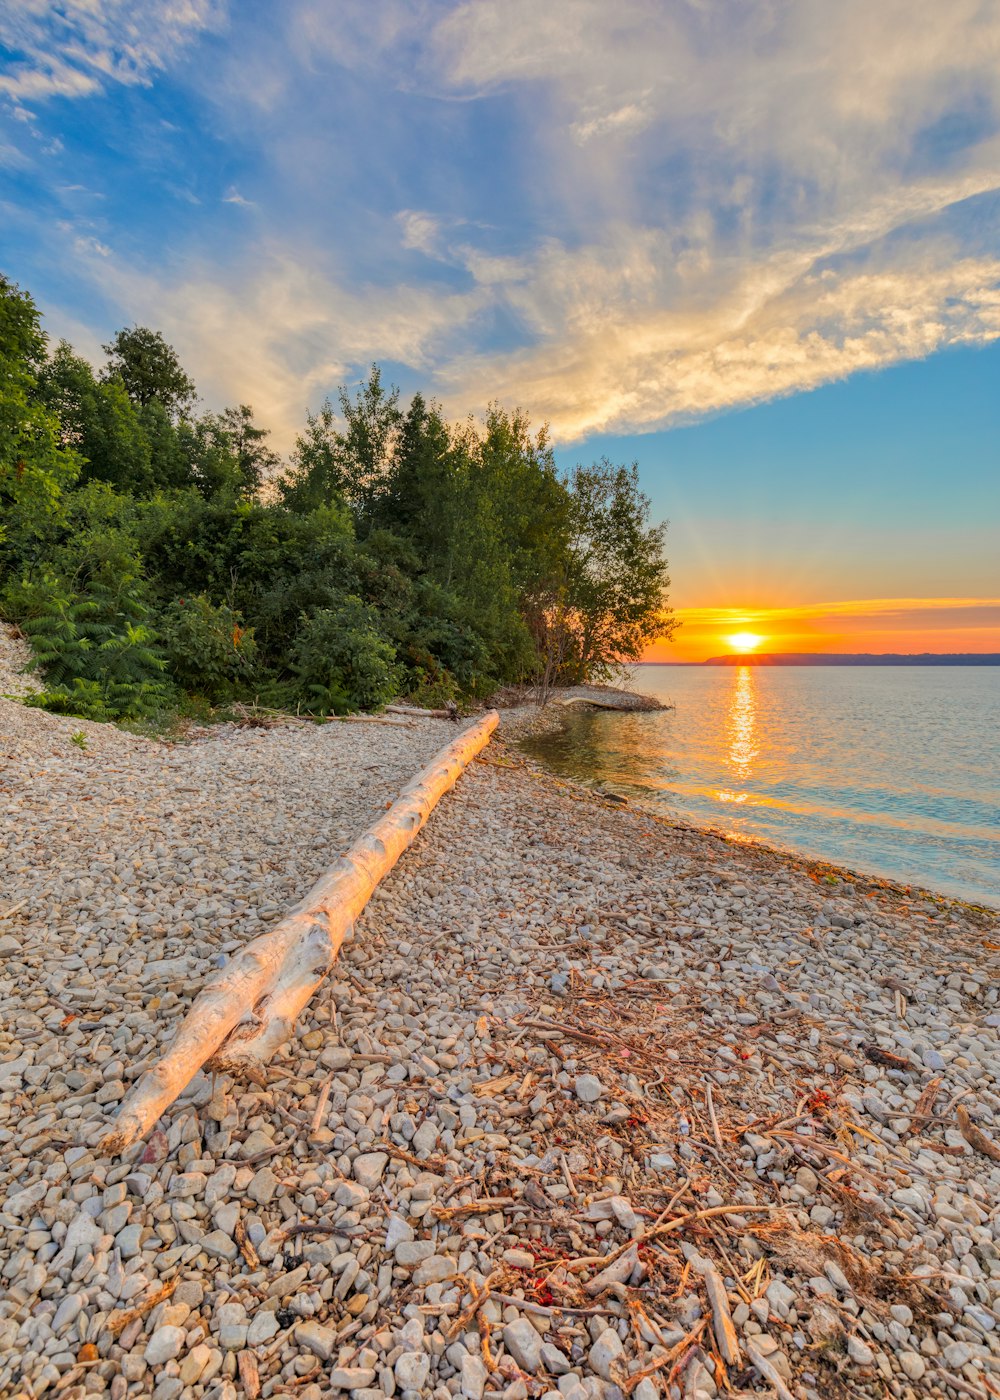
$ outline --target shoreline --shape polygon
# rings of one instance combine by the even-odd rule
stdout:
[[[519,746],[522,738],[554,731],[565,727],[566,710],[551,706],[519,705],[501,711],[500,737],[517,746],[520,757],[528,764],[564,783],[574,783],[584,790],[617,804],[645,813],[668,828],[705,834],[737,847],[751,847],[833,877],[842,883],[874,890],[895,891],[900,899],[921,899],[938,904],[953,904],[987,921],[1000,919],[1000,905],[983,904],[961,896],[874,872],[858,870],[823,857],[780,846],[752,835],[740,836],[714,825],[657,812],[652,805],[643,805],[621,795],[608,793],[575,779],[563,778],[539,760],[522,751]],[[635,696],[641,703],[629,708],[651,712],[666,708],[654,697],[610,686],[595,688],[625,697]],[[590,688],[578,687],[580,692]]]
[[[446,1395],[497,1398],[558,1393],[567,1400],[652,1400],[679,1360],[695,1394],[711,1398],[727,1312],[740,1362],[724,1368],[738,1391],[773,1395],[775,1374],[798,1400],[842,1394],[958,1397],[1000,1375],[1000,1167],[965,1135],[1000,1142],[998,951],[980,914],[878,885],[826,886],[803,858],[667,821],[551,775],[509,746],[513,724],[471,766],[379,889],[264,1086],[199,1075],[147,1142],[108,1162],[91,1149],[140,1066],[161,1047],[218,959],[275,920],[451,732],[450,724],[233,726],[173,745],[0,702],[7,861],[0,901],[0,1217],[7,1295],[0,1303],[0,1395],[144,1394],[242,1399],[256,1370],[262,1394]],[[117,1333],[107,1319],[155,1301]]]

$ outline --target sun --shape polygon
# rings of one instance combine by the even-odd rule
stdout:
[[[740,632],[726,637],[727,644],[734,650],[745,653],[755,651],[764,639],[760,635],[750,632]]]

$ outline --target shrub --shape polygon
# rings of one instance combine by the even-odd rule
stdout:
[[[85,593],[72,593],[63,582],[49,578],[17,590],[21,626],[32,647],[35,668],[48,684],[25,703],[57,712],[98,720],[143,718],[162,708],[169,701],[169,685],[162,675],[165,663],[157,648],[155,635],[147,622],[147,611],[137,589],[127,588],[117,591],[93,581]]]
[[[316,713],[341,713],[351,709],[372,710],[385,704],[397,693],[399,677],[395,663],[395,649],[378,630],[376,612],[355,596],[347,596],[337,608],[320,609],[305,617],[293,648],[292,665],[295,676],[295,693],[304,708]]]
[[[252,629],[243,628],[241,615],[226,605],[214,605],[206,595],[174,599],[161,618],[162,641],[169,671],[185,690],[198,693],[215,702],[230,698],[235,690],[251,681],[255,670],[256,646]]]

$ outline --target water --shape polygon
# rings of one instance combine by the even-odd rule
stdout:
[[[624,795],[659,812],[870,873],[994,906],[1000,903],[1000,668],[792,668],[643,666],[635,669],[632,688],[674,702],[676,710],[636,715],[568,709],[565,731],[526,740],[523,748],[557,772]]]

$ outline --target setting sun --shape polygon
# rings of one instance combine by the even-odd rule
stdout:
[[[739,632],[728,636],[726,640],[728,645],[734,650],[740,652],[750,652],[755,650],[763,640],[762,636],[749,632]]]

